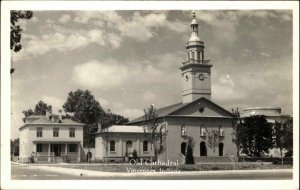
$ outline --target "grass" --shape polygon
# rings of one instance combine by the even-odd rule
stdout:
[[[55,165],[55,167],[71,168],[78,169],[90,170],[94,171],[113,172],[127,172],[128,167],[129,168],[139,170],[155,170],[157,171],[162,170],[169,171],[167,170],[188,171],[202,171],[225,170],[252,170],[257,169],[255,170],[272,169],[292,169],[293,165],[283,165],[263,164],[245,163],[241,163],[237,164],[233,163],[234,164],[200,164],[190,165],[168,166],[160,166],[140,165],[131,165],[125,164],[105,165],[107,164],[99,165],[93,165],[95,164],[87,165]]]

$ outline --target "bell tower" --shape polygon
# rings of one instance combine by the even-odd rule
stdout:
[[[182,78],[182,98],[183,103],[191,102],[202,97],[204,97],[210,100],[211,98],[211,69],[212,65],[209,64],[209,60],[206,60],[204,56],[204,42],[199,39],[198,32],[198,24],[196,18],[195,11],[193,11],[193,18],[191,24],[190,23],[191,29],[191,36],[189,40],[186,44],[187,61],[182,62],[183,67],[180,67]]]

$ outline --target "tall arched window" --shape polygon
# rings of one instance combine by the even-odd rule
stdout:
[[[115,151],[115,141],[113,140],[111,141],[110,142],[110,151],[113,152]]]
[[[186,142],[182,142],[181,145],[181,152],[184,156],[186,152]]]
[[[224,153],[223,152],[224,144],[223,143],[219,143],[219,156],[223,156]]]
[[[207,154],[206,143],[202,141],[200,144],[200,156],[207,156]]]
[[[198,51],[196,51],[196,54],[197,60],[200,60],[200,52]]]
[[[148,141],[146,139],[143,143],[143,151],[146,152],[148,151]]]

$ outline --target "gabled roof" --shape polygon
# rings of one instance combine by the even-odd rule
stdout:
[[[166,107],[160,108],[156,110],[157,112],[158,117],[161,117],[175,115],[179,115],[184,116],[184,114],[179,114],[182,112],[184,112],[184,110],[193,105],[199,104],[200,102],[205,103],[205,104],[218,110],[221,112],[224,117],[231,117],[233,116],[232,113],[231,113],[215,103],[209,100],[204,97],[200,97],[202,98],[197,99],[192,102],[188,103],[179,103],[171,105]],[[127,123],[127,124],[131,124],[138,123],[144,121],[144,117],[142,116],[141,116]],[[204,116],[202,117],[210,117],[208,116],[202,115]],[[186,114],[186,116],[191,116],[187,114]],[[215,117],[219,117],[217,116],[212,116]],[[194,110],[197,111],[199,110]]]
[[[58,122],[55,122],[49,119],[45,116],[28,116],[27,119],[33,119],[34,117],[34,120],[26,120],[29,122],[27,122],[22,126],[18,129],[21,129],[25,127],[25,126],[32,125],[46,125],[44,124],[53,125],[70,125],[83,126],[84,124],[77,122],[74,121],[70,119],[63,119]]]

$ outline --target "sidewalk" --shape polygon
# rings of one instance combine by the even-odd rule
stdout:
[[[209,171],[185,171],[163,172],[155,171],[143,172],[108,172],[96,171],[80,169],[67,168],[48,166],[38,166],[30,165],[29,167],[30,169],[34,169],[48,171],[77,176],[83,176],[104,177],[125,177],[146,176],[184,176],[188,175],[203,176],[221,174],[227,175],[234,174],[258,174],[258,173],[262,174],[277,173],[279,172],[289,174],[289,173],[293,173],[293,169],[277,169],[255,170],[231,170]]]

